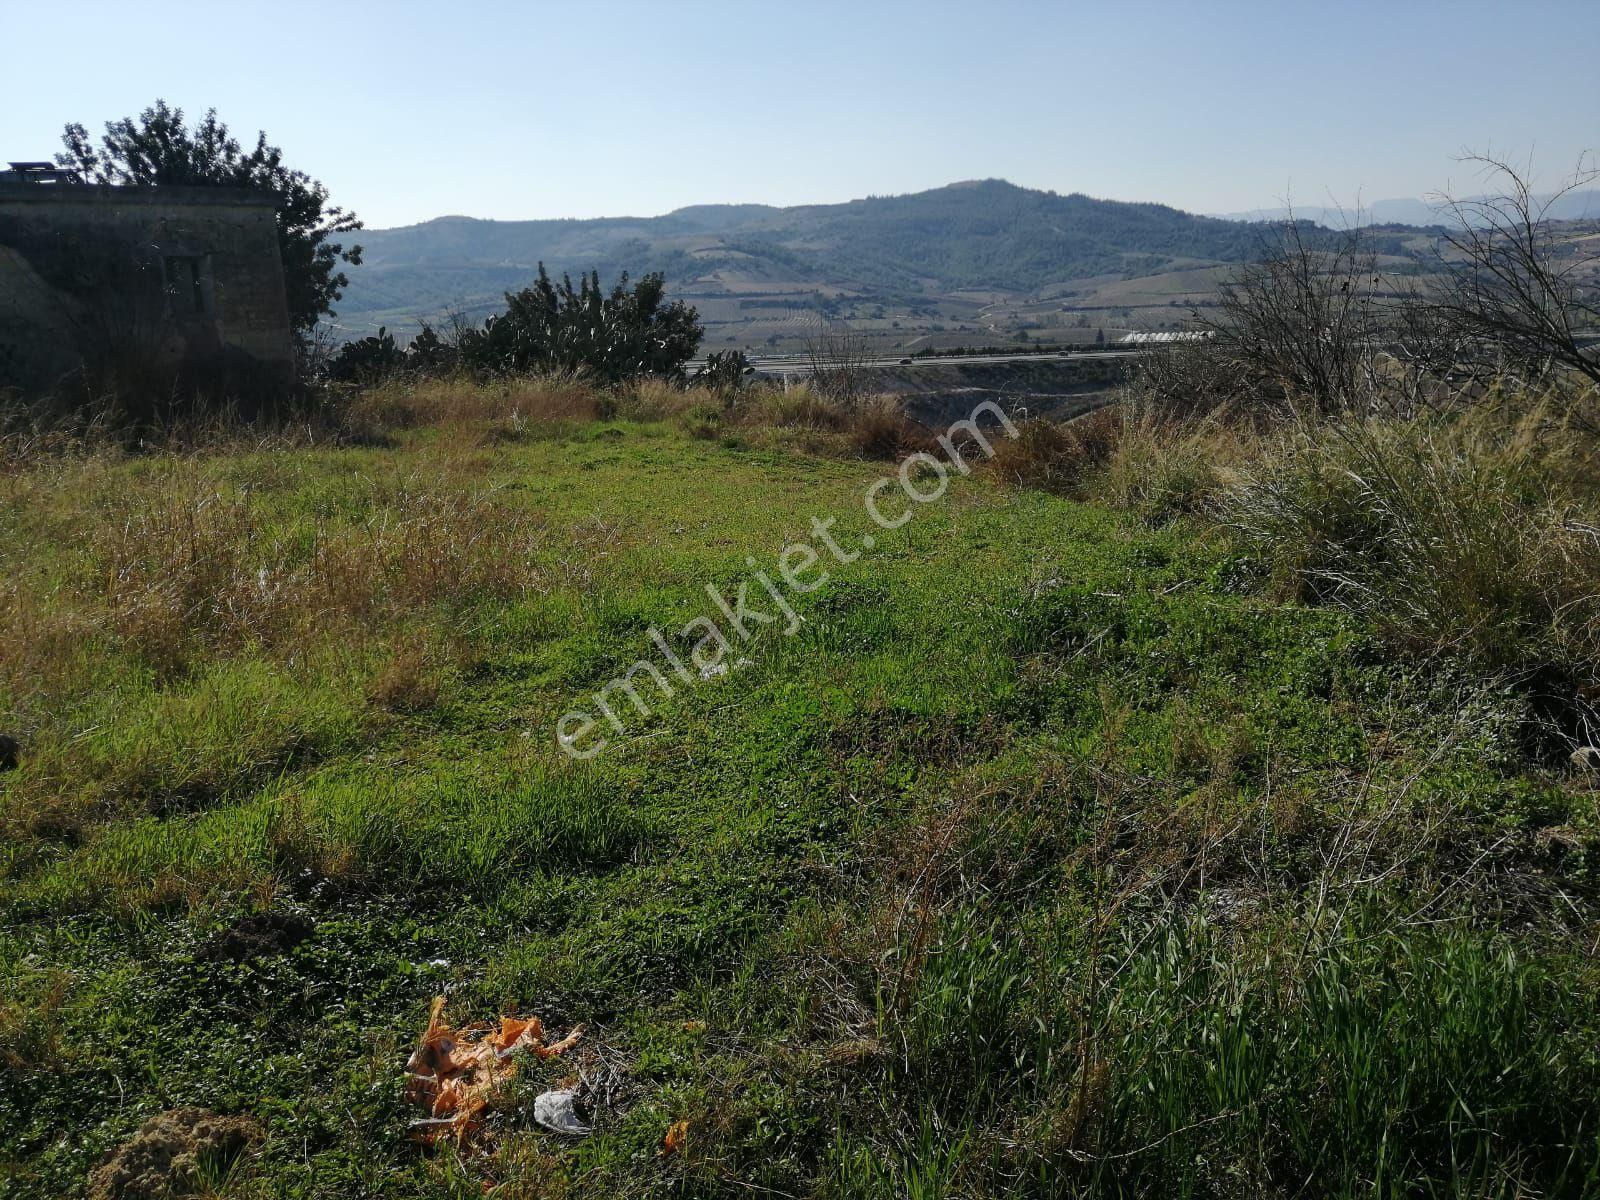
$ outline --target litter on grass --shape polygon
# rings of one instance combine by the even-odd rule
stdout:
[[[683,1149],[687,1141],[689,1122],[685,1120],[679,1120],[671,1125],[664,1135],[659,1155],[665,1157],[676,1153]]]
[[[565,1037],[549,1043],[539,1018],[502,1017],[497,1027],[487,1022],[455,1028],[444,1022],[445,998],[434,999],[429,1022],[418,1046],[407,1062],[407,1100],[426,1108],[429,1115],[410,1123],[413,1135],[429,1143],[451,1136],[459,1143],[468,1139],[481,1125],[482,1118],[496,1091],[516,1073],[515,1052],[522,1050],[544,1059],[559,1056],[576,1044],[584,1033],[581,1026],[575,1028]]]
[[[591,1133],[591,1127],[583,1122],[577,1115],[575,1107],[577,1091],[569,1088],[543,1092],[535,1098],[534,1119],[539,1125],[558,1133],[575,1136],[583,1136]]]

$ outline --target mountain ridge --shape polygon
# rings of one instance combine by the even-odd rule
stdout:
[[[1026,188],[996,178],[964,181],[918,192],[809,205],[692,204],[655,217],[551,218],[511,221],[448,215],[418,224],[363,232],[364,264],[354,272],[339,312],[347,331],[359,332],[385,322],[400,331],[455,311],[475,320],[503,304],[503,292],[527,285],[540,261],[555,275],[598,269],[603,279],[662,270],[675,293],[722,306],[730,320],[757,295],[822,312],[852,301],[909,313],[933,309],[954,294],[978,291],[1030,296],[1077,279],[1139,277],[1166,270],[1225,266],[1248,259],[1260,246],[1262,225],[1194,214],[1157,202],[1116,201]]]
[[[1292,215],[1335,229],[1356,226],[1406,225],[1420,227],[1454,224],[1453,219],[1442,202],[1414,197],[1403,197],[1375,201],[1346,208],[1335,205],[1293,206]],[[1535,204],[1549,204],[1548,218],[1552,220],[1585,220],[1600,216],[1600,189],[1582,189],[1557,195],[1547,194],[1533,197]],[[1280,222],[1291,214],[1291,207],[1281,206],[1215,215],[1221,220]],[[1488,196],[1474,195],[1462,198],[1461,203],[1469,204],[1486,200]]]

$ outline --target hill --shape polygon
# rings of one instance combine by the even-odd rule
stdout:
[[[554,272],[665,271],[678,294],[694,298],[713,329],[711,341],[744,341],[751,346],[782,336],[790,323],[814,323],[817,313],[881,322],[906,333],[1009,334],[1028,326],[1027,303],[1044,301],[1053,313],[1072,283],[1112,283],[1175,272],[1191,273],[1160,291],[1159,305],[1211,284],[1192,273],[1243,261],[1257,248],[1262,230],[1252,223],[1197,216],[1160,204],[1119,202],[1026,189],[998,180],[982,180],[902,196],[872,197],[841,204],[779,208],[757,205],[702,205],[651,218],[495,221],[453,216],[363,235],[365,259],[340,307],[340,325],[362,333],[381,323],[403,330],[452,310],[477,318],[500,305],[503,291],[524,285],[541,260]],[[1007,302],[1024,306],[997,318],[987,309]]]

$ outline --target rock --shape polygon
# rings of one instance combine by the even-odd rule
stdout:
[[[261,1136],[260,1126],[248,1118],[222,1115],[195,1107],[165,1111],[146,1120],[131,1138],[109,1153],[89,1176],[88,1200],[164,1200],[209,1194],[209,1184],[250,1144]]]
[[[1573,751],[1570,757],[1570,761],[1575,768],[1600,771],[1600,747],[1590,746],[1584,746]]]
[[[239,962],[285,953],[304,941],[312,933],[313,926],[309,920],[291,913],[268,912],[247,915],[202,942],[195,952],[196,960],[213,962],[225,960]]]
[[[1222,924],[1237,923],[1259,909],[1260,897],[1243,888],[1223,886],[1210,889],[1203,895],[1202,900],[1208,916]]]
[[[12,737],[0,734],[0,771],[11,770],[15,769],[19,766],[21,750],[19,743]]]

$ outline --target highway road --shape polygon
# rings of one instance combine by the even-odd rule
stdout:
[[[925,357],[912,357],[909,362],[903,362],[901,357],[876,358],[854,363],[856,367],[874,369],[912,369],[920,367],[975,364],[1037,363],[1121,358],[1135,356],[1146,351],[1143,346],[1075,352],[1069,354],[1035,353]],[[750,357],[749,362],[759,374],[786,376],[810,374],[813,363],[807,355]],[[690,374],[703,366],[703,362],[689,363]]]

